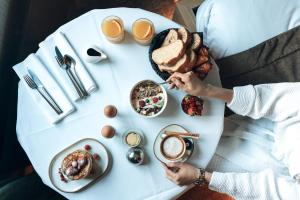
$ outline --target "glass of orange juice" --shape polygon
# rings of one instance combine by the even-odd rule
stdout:
[[[132,33],[134,38],[139,44],[146,45],[150,44],[155,34],[155,29],[153,23],[149,20],[145,18],[140,18],[135,21],[132,26]]]
[[[124,39],[125,38],[124,27],[122,19],[116,16],[108,16],[103,20],[101,25],[102,31],[108,40],[114,43],[121,43]]]

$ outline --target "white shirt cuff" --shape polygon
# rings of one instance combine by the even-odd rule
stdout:
[[[255,95],[255,90],[253,86],[254,85],[248,85],[246,86],[238,87],[234,87],[233,90],[234,92],[232,101],[226,105],[230,108],[230,109],[236,113],[244,116],[248,114],[251,110],[255,99],[256,93]]]

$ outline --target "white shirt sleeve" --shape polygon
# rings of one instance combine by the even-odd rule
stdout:
[[[225,193],[232,196],[237,200],[292,200],[290,199],[296,200],[300,199],[300,185],[289,177],[276,177],[272,170],[268,169],[258,173],[225,173],[213,172],[211,180],[209,184],[209,188],[218,192]]]
[[[297,114],[299,109],[300,95],[300,83],[277,83],[275,84],[266,84],[254,86],[250,85],[239,87],[234,87],[234,93],[232,101],[226,105],[231,109],[231,110],[238,114],[256,119],[264,117],[269,119],[273,121],[280,121]]]

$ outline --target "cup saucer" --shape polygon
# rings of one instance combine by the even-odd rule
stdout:
[[[164,157],[160,150],[160,146],[162,141],[163,141],[163,134],[165,131],[184,132],[182,133],[189,132],[181,126],[176,124],[171,124],[161,129],[156,138],[153,145],[153,151],[155,156],[159,161],[163,163],[174,162],[186,162],[191,156],[193,152],[194,148],[194,142],[192,138],[184,138],[184,140],[186,144],[186,150],[187,148],[185,155],[180,159],[172,161]]]

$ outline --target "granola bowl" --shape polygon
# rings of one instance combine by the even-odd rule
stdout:
[[[135,84],[132,89],[130,93],[130,102],[133,109],[136,113],[145,117],[152,118],[157,116],[161,114],[165,109],[167,105],[167,93],[165,89],[160,85],[154,81],[152,80],[144,80]]]

